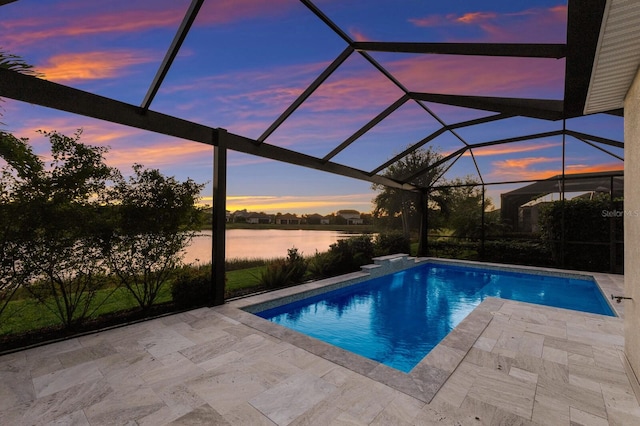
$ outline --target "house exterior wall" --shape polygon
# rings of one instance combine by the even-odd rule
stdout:
[[[354,225],[363,224],[363,221],[359,212],[353,211],[342,211],[342,210],[337,212],[337,215],[341,217],[347,221],[347,224]]]
[[[276,224],[287,225],[299,225],[300,223],[300,219],[298,218],[293,219],[283,218],[277,218],[276,220]]]
[[[625,354],[636,376],[640,378],[640,261],[640,218],[633,214],[624,216],[625,266],[625,296],[634,299],[625,301]],[[626,96],[624,107],[624,154],[625,158],[624,165],[625,184],[624,189],[624,211],[640,212],[640,70]]]

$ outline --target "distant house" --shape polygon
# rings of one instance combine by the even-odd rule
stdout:
[[[347,221],[347,224],[354,225],[362,225],[364,222],[359,212],[355,210],[341,210],[336,213],[336,216],[340,216],[341,217]]]
[[[276,224],[285,225],[298,225],[301,223],[301,219],[297,216],[294,214],[285,213],[287,214],[280,215],[276,215],[275,222]]]
[[[246,223],[253,224],[271,224],[273,219],[272,215],[268,215],[263,213],[252,213],[247,217],[246,218]]]
[[[245,209],[241,210],[237,210],[232,214],[233,218],[233,222],[246,222],[248,217],[252,214]]]
[[[330,216],[325,216],[321,218],[320,223],[322,225],[329,225],[330,223]]]
[[[311,225],[317,225],[322,224],[322,220],[325,218],[321,215],[316,213],[317,214],[311,214],[306,216],[307,223]]]

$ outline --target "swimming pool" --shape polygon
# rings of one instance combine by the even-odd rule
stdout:
[[[429,263],[413,268],[300,300],[256,313],[260,317],[405,372],[409,372],[454,328],[487,297],[495,297],[613,316],[613,312],[594,280],[568,276],[538,275],[514,271]]]

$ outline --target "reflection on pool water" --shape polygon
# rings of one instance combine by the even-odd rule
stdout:
[[[428,263],[417,267],[304,299],[257,313],[263,318],[405,372],[409,371],[476,307],[487,297],[496,297],[562,308],[613,316],[613,312],[594,280],[479,268]]]

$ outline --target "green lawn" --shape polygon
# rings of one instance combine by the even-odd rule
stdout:
[[[20,298],[9,303],[5,311],[0,318],[0,336],[4,335],[19,334],[30,331],[59,325],[60,321],[54,312],[54,304],[49,307],[44,306],[24,293]],[[90,308],[91,318],[110,313],[138,308],[138,304],[132,295],[124,288],[99,290]],[[258,286],[258,279],[262,270],[267,267],[259,266],[246,269],[242,269],[228,272],[226,287],[228,293],[244,291]],[[157,304],[171,302],[171,287],[168,282],[161,290],[157,300]]]
[[[46,307],[32,298],[23,298],[9,303],[5,311],[0,318],[0,335],[18,334],[37,329],[60,325],[61,323],[55,312],[55,307],[53,300]],[[138,304],[132,295],[124,288],[112,289],[114,288],[99,290],[91,305],[89,312],[91,318],[110,313],[132,309],[138,307]],[[163,303],[171,301],[170,286],[166,285],[161,289],[156,303]]]
[[[262,271],[266,269],[266,266],[259,266],[246,269],[242,269],[228,272],[226,274],[226,289],[227,293],[231,292],[244,290],[258,286],[258,280]]]

